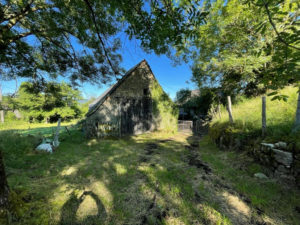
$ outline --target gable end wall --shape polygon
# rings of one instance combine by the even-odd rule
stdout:
[[[158,83],[145,61],[144,60],[128,77],[113,91],[93,114],[86,118],[85,132],[88,137],[93,136],[98,136],[95,123],[103,124],[107,123],[119,127],[121,106],[120,102],[129,99],[141,99],[146,96],[144,94],[144,89],[149,89],[149,96],[152,100],[153,104],[152,111],[153,109],[153,115],[151,119],[151,130],[161,130],[172,124],[173,131],[175,126],[177,130],[177,118],[176,109],[174,112],[174,105]],[[115,131],[115,135],[121,131]],[[166,121],[161,117],[165,116]]]

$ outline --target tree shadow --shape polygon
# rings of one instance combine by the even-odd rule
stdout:
[[[97,139],[87,140],[82,137],[82,133],[78,132],[67,135],[57,150],[52,155],[39,154],[20,155],[21,161],[17,164],[12,160],[8,161],[9,170],[15,173],[12,177],[11,182],[19,186],[23,185],[32,189],[32,194],[36,199],[44,201],[49,204],[49,212],[42,211],[42,215],[54,219],[53,224],[67,225],[92,224],[177,224],[214,224],[214,220],[205,215],[203,207],[210,208],[225,217],[227,212],[215,205],[214,196],[220,195],[220,202],[226,204],[219,192],[231,190],[218,176],[212,176],[214,171],[210,172],[201,161],[201,148],[199,157],[196,161],[200,138],[196,136],[179,134],[175,137],[161,133],[146,134],[115,139]],[[5,153],[8,159],[14,155],[7,149]],[[48,214],[58,215],[60,211],[60,217],[52,218]],[[38,210],[33,209],[34,216],[38,217]],[[207,193],[211,194],[212,198],[206,197]],[[230,194],[224,196],[232,200]],[[92,206],[92,214],[87,208]],[[24,175],[27,180],[19,179]],[[83,207],[87,207],[82,211],[84,215],[80,214]],[[30,224],[29,220],[23,220]],[[55,207],[51,205],[54,201]]]
[[[84,224],[82,225],[95,224],[102,224],[106,220],[107,214],[104,206],[99,198],[94,192],[90,191],[84,191],[79,197],[73,192],[71,193],[69,198],[64,204],[62,207],[61,211],[61,215],[59,224],[62,225],[77,225]],[[79,220],[77,214],[78,210],[80,206],[86,198],[88,196],[90,196],[96,204],[97,210],[97,214],[95,215],[90,215],[86,216],[83,220]]]

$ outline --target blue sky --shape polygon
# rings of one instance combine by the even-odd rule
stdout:
[[[183,88],[196,89],[196,86],[192,83],[190,81],[192,74],[190,68],[188,64],[182,63],[181,65],[173,66],[174,63],[168,57],[164,55],[158,56],[153,53],[149,54],[146,53],[140,48],[137,40],[130,40],[123,34],[121,38],[122,44],[122,48],[121,52],[123,59],[122,66],[127,70],[134,66],[144,59],[146,59],[150,66],[155,76],[167,94],[168,94],[173,100],[175,96],[177,91]],[[92,85],[87,83],[78,89],[82,91],[84,98],[96,97],[106,90],[110,85],[104,85],[100,87],[96,85]],[[2,88],[4,94],[9,93],[14,93],[16,89],[16,81],[11,81],[9,82],[2,82]],[[22,81],[23,80],[18,80],[18,86]]]

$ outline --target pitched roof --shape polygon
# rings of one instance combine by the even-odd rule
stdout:
[[[86,115],[87,117],[91,115],[99,108],[109,95],[113,93],[126,79],[130,74],[134,71],[145,61],[149,68],[151,70],[146,60],[145,59],[127,71],[118,82],[113,85],[110,87],[93,102],[89,105],[89,110]]]

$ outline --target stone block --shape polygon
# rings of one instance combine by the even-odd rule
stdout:
[[[276,170],[277,171],[280,173],[287,174],[291,173],[290,172],[290,170],[284,166],[283,165],[279,165]]]
[[[261,143],[261,146],[267,148],[267,149],[272,148],[274,148],[274,144],[268,143]]]
[[[254,177],[261,179],[267,179],[268,178],[265,174],[261,173],[256,173],[255,172]]]
[[[292,153],[283,151],[281,150],[276,149],[272,149],[272,150],[274,153],[275,160],[280,163],[286,166],[291,166],[291,165],[293,161],[293,157]]]
[[[277,168],[278,166],[278,162],[275,160],[274,159],[272,163],[273,167]]]
[[[287,149],[287,143],[283,142],[278,142],[274,144],[275,148],[277,148],[285,150]]]

